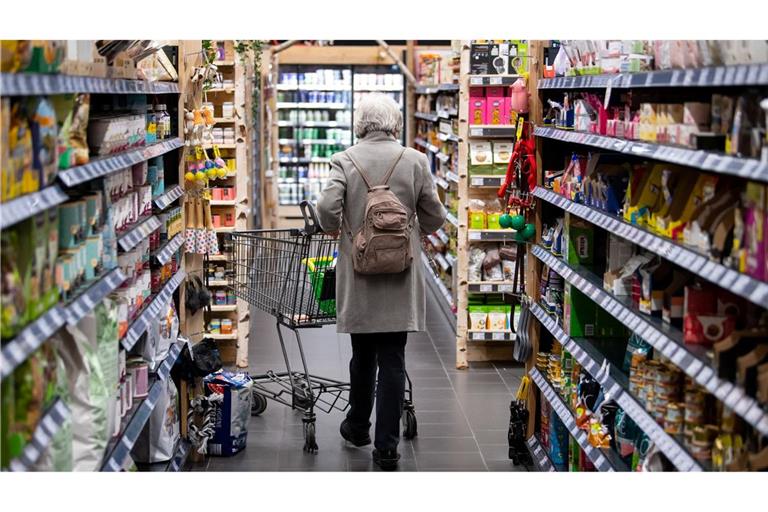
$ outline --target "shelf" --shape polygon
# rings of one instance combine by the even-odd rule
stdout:
[[[626,467],[612,450],[596,448],[589,443],[587,433],[576,426],[575,419],[570,409],[549,383],[535,367],[528,372],[533,381],[540,390],[545,399],[551,404],[552,408],[564,424],[571,435],[592,462],[597,470],[601,472],[627,471]]]
[[[415,87],[415,94],[434,94],[440,92],[457,92],[459,89],[459,84],[447,83],[442,84],[434,85],[420,85]]]
[[[350,125],[344,123],[340,123],[335,121],[307,121],[303,122],[281,121],[277,122],[278,127],[288,127],[292,128],[303,127],[315,127],[334,128],[338,128],[349,129]]]
[[[153,82],[142,80],[135,80],[111,78],[76,76],[57,74],[20,73],[0,73],[0,88],[3,96],[30,96],[81,93],[104,94],[172,94],[179,93],[178,83],[172,82]]]
[[[142,312],[133,320],[125,335],[120,341],[122,346],[126,351],[130,351],[141,337],[147,330],[152,321],[157,318],[162,313],[162,309],[172,300],[173,294],[178,288],[186,277],[186,273],[183,269],[179,269],[176,273],[149,302],[144,308]]]
[[[173,256],[183,245],[185,241],[185,237],[183,233],[176,234],[172,240],[168,241],[155,252],[155,256],[160,264],[164,265],[170,262]]]
[[[629,299],[621,299],[602,289],[602,279],[583,269],[575,269],[539,246],[533,246],[532,254],[576,288],[589,297],[598,305],[647,342],[657,351],[670,360],[686,374],[744,419],[764,436],[768,436],[768,414],[755,399],[747,395],[744,389],[718,377],[704,347],[685,345],[681,332],[665,323],[660,319],[644,315],[633,308]]]
[[[218,254],[216,255],[212,255],[208,256],[208,261],[219,261],[224,262],[229,261],[230,257],[224,254]]]
[[[111,293],[121,286],[126,279],[126,277],[118,267],[102,274],[93,281],[89,283],[72,299],[65,306],[65,313],[67,317],[67,323],[70,325],[76,325],[85,316],[89,313]]]
[[[439,152],[439,148],[429,143],[423,139],[419,138],[414,139],[414,144],[420,147],[428,150],[434,153],[438,153]]]
[[[234,60],[215,60],[217,61],[213,61],[213,64],[217,66],[234,66],[235,63]]]
[[[56,305],[25,327],[12,339],[2,344],[2,358],[0,362],[0,381],[8,376],[46,341],[67,322],[67,314],[61,306]]]
[[[67,194],[63,192],[58,185],[51,185],[37,192],[32,193],[12,199],[0,204],[0,229],[5,229],[20,222],[56,206],[64,202],[69,198]]]
[[[165,210],[169,206],[175,201],[184,195],[184,189],[179,185],[175,185],[163,194],[154,199],[154,203],[157,208],[161,210]]]
[[[446,313],[451,317],[455,317],[453,310],[453,299],[450,291],[432,269],[427,256],[422,251],[422,262],[426,270],[427,275],[425,279],[432,282],[435,286],[436,290],[445,300],[440,303]]]
[[[612,88],[619,89],[658,87],[702,87],[763,86],[768,85],[768,64],[748,64],[742,65],[719,66],[690,69],[680,69],[606,75],[591,75],[553,78],[539,80],[537,85],[538,89],[575,89],[606,88],[610,83]]]
[[[446,217],[446,221],[458,228],[459,224],[458,220],[455,215],[450,212],[447,212]]]
[[[212,200],[209,202],[210,206],[235,206],[237,205],[237,201],[235,200]]]
[[[230,94],[234,94],[236,88],[232,87],[227,87],[229,88],[214,88],[204,89],[203,93],[215,93]]]
[[[516,241],[516,231],[512,229],[502,229],[498,230],[486,229],[485,230],[469,229],[468,232],[468,240],[471,241],[505,242],[512,242]]]
[[[450,238],[441,227],[433,234],[436,236],[445,244],[449,244]]]
[[[237,332],[236,330],[229,334],[216,334],[208,333],[204,334],[203,338],[208,338],[219,341],[233,340],[237,340]]]
[[[715,262],[706,256],[675,242],[628,223],[617,217],[587,206],[573,202],[560,195],[538,186],[534,191],[534,196],[552,204],[603,229],[623,238],[680,266],[688,271],[736,294],[764,308],[768,308],[768,283],[764,282]]]
[[[516,135],[516,126],[508,125],[470,125],[469,130],[468,128],[469,137],[495,137],[515,139]]]
[[[450,110],[438,111],[437,112],[437,116],[442,119],[446,120],[450,120],[453,116],[454,117],[458,116],[458,110],[456,109],[448,109]]]
[[[477,86],[512,85],[522,76],[517,74],[511,75],[469,75],[469,86]]]
[[[403,85],[395,86],[382,86],[376,85],[374,86],[360,86],[362,87],[355,86],[354,88],[355,92],[402,92],[404,87]]]
[[[447,163],[450,159],[450,155],[441,152],[435,151],[435,155],[437,159],[444,163]],[[447,188],[447,187],[448,186],[444,187]]]
[[[323,157],[301,158],[293,157],[279,157],[279,163],[290,164],[316,163],[329,163],[331,158]]]
[[[220,143],[222,144],[218,144],[206,145],[205,144],[204,149],[207,150],[213,149],[214,146],[216,146],[220,149],[237,149],[237,144],[226,144]]]
[[[434,259],[437,263],[443,270],[445,272],[449,271],[451,269],[451,265],[443,255],[442,253],[435,253],[433,257]]]
[[[312,84],[277,84],[276,89],[279,91],[295,91],[299,90],[314,91],[349,91],[353,88],[349,85],[334,85]]]
[[[58,178],[68,187],[72,187],[90,180],[107,175],[126,168],[138,163],[160,156],[183,146],[182,140],[177,137],[136,149],[132,149],[124,152],[94,159],[86,164],[59,171]]]
[[[628,390],[628,382],[625,376],[618,374],[614,376],[606,366],[602,356],[589,354],[592,348],[586,340],[573,339],[569,337],[557,323],[553,317],[549,315],[538,304],[532,303],[531,312],[553,336],[579,363],[594,378],[599,382],[603,388],[635,422],[675,466],[680,471],[701,471],[702,467],[687,451],[679,440],[664,431],[664,430]]]
[[[284,102],[278,102],[276,107],[278,110],[293,109],[304,109],[327,110],[340,110],[349,109],[349,105],[345,103],[306,103]]]
[[[432,122],[437,122],[439,118],[437,114],[435,113],[430,113],[414,112],[414,117],[418,119],[424,120]]]
[[[444,179],[437,176],[433,175],[433,180],[435,181],[436,185],[442,188],[447,190],[449,188],[450,184]]]
[[[594,147],[633,156],[677,164],[715,173],[739,177],[768,183],[768,164],[756,159],[734,157],[717,152],[691,149],[682,147],[636,141],[548,127],[536,126],[533,134],[538,137]]]
[[[446,253],[445,257],[449,264],[453,267],[455,267],[457,262],[457,261],[456,257],[452,254],[450,253]]]
[[[207,282],[207,286],[210,287],[225,287],[229,286],[229,282],[226,280],[216,280],[212,279]]]
[[[210,308],[211,308],[211,312],[235,312],[237,309],[237,305],[211,305]]]
[[[180,439],[174,457],[167,467],[166,472],[178,472],[182,471],[188,457],[191,447],[190,443],[184,439]]]
[[[121,249],[126,252],[129,251],[135,247],[152,233],[161,227],[161,223],[159,219],[153,215],[141,221],[127,232],[118,237],[118,243]]]
[[[468,285],[468,292],[473,293],[514,293],[514,282],[470,282]]]
[[[487,176],[472,175],[470,178],[470,187],[476,187],[493,188],[498,189],[501,185],[505,178],[504,176]]]
[[[495,341],[512,342],[516,340],[516,333],[509,331],[483,331],[467,330],[467,339],[471,341]]]
[[[213,120],[214,124],[233,124],[237,122],[237,118],[232,117],[228,118],[220,117],[215,117]]]
[[[233,226],[224,226],[220,227],[214,228],[215,233],[230,233],[234,232],[236,228]]]
[[[437,135],[438,139],[444,142],[459,142],[459,140],[458,136],[452,133],[439,132]]]
[[[24,472],[32,470],[51,443],[54,436],[69,418],[71,413],[69,409],[61,399],[57,398],[53,404],[46,410],[39,420],[30,440],[26,445],[20,455],[9,462],[9,470],[13,472]]]
[[[104,460],[101,467],[101,471],[121,471],[130,454],[131,450],[135,444],[159,399],[163,390],[163,384],[170,376],[170,371],[181,351],[181,338],[171,348],[167,357],[157,372],[157,376],[152,383],[147,397],[139,402],[136,398],[132,410],[127,413],[121,423],[120,435],[108,443]]]
[[[536,437],[533,435],[527,440],[526,444],[536,467],[539,472],[555,472],[556,470],[549,457],[545,449],[541,446]]]

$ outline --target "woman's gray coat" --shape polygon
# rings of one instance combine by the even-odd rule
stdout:
[[[327,232],[341,231],[336,283],[337,303],[337,332],[346,333],[425,331],[425,309],[424,270],[421,258],[421,233],[432,233],[443,225],[447,213],[438,197],[426,155],[410,148],[406,149],[389,182],[390,188],[411,212],[416,212],[417,220],[412,234],[413,262],[410,268],[402,273],[370,276],[356,273],[353,268],[351,239],[346,232],[348,227],[355,234],[361,227],[366,203],[367,187],[346,153],[350,151],[374,186],[382,183],[384,175],[402,149],[398,141],[390,135],[383,132],[372,132],[363,137],[356,145],[332,156],[330,179],[318,203],[318,213],[321,226]],[[342,230],[342,215],[346,221]]]

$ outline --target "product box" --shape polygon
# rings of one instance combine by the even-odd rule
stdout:
[[[486,107],[485,124],[494,125],[501,125],[508,116],[505,112],[505,101],[504,88],[499,86],[485,87]]]
[[[515,145],[511,142],[501,142],[495,141],[492,143],[493,153],[493,159],[494,171],[501,173],[506,173],[513,151]]]
[[[736,319],[741,308],[735,298],[718,289],[708,286],[691,285],[684,288],[684,311],[683,326],[684,342],[690,344],[698,344],[709,346],[723,339],[732,333],[735,328]]]
[[[569,283],[565,283],[564,288],[563,311],[563,322],[565,333],[572,337],[587,337],[604,338],[621,337],[625,335],[626,329],[618,320],[597,305],[592,299],[581,292]]]
[[[486,43],[472,43],[470,46],[470,75],[489,74],[489,70],[490,44]]]
[[[487,124],[487,99],[483,96],[470,96],[469,101],[469,125],[482,125]]]
[[[247,440],[248,426],[251,414],[252,393],[251,392],[253,384],[249,376],[243,373],[233,373],[225,371],[220,372],[206,376],[204,380],[206,396],[217,394],[223,395],[222,401],[217,403],[214,424],[215,431],[213,436],[208,442],[208,454],[218,456],[231,456],[245,448]]]
[[[490,174],[493,168],[493,160],[492,145],[490,141],[479,141],[475,142],[470,142],[470,163],[472,173],[481,174]]]
[[[570,222],[564,224],[564,234],[567,247],[567,253],[566,262],[572,265],[580,265],[590,267],[594,264],[594,226],[588,222],[572,218]]]
[[[765,232],[768,227],[766,223],[766,216],[768,212],[766,205],[766,187],[760,183],[748,182],[745,194],[744,234],[745,246],[744,272],[760,280],[766,280],[768,277],[766,269],[766,256],[768,252],[768,239]]]

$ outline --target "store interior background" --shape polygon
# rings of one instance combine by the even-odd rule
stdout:
[[[419,436],[401,443],[401,471],[765,471],[768,428],[768,355],[764,322],[768,301],[767,190],[768,48],[765,41],[566,42],[571,62],[559,61],[560,40],[200,40],[154,41],[141,47],[85,41],[34,44],[22,68],[15,48],[3,46],[3,126],[29,128],[52,111],[69,114],[68,162],[18,162],[14,152],[3,161],[3,470],[278,471],[374,471],[368,450],[353,449],[337,435],[342,413],[317,414],[317,455],[301,451],[307,435],[301,414],[273,402],[248,422],[236,441],[247,445],[228,457],[200,453],[193,440],[204,433],[205,414],[189,414],[191,400],[205,394],[201,376],[190,377],[185,355],[206,338],[217,347],[226,368],[259,376],[284,364],[273,317],[234,294],[232,231],[303,227],[299,201],[316,201],[328,177],[331,155],[353,144],[354,105],[372,91],[389,95],[403,107],[403,143],[428,155],[437,192],[450,214],[444,227],[426,238],[423,258],[428,298],[428,332],[410,336],[406,362],[413,385]],[[330,326],[301,332],[312,371],[344,380],[350,353],[347,339]],[[109,119],[137,117],[143,130],[148,106],[152,106],[155,136],[112,148],[104,142]],[[29,283],[26,270],[56,295],[25,290],[7,299],[8,283]],[[187,297],[196,291],[199,278],[212,295],[210,308],[191,308]],[[7,162],[30,171],[31,178],[5,181]],[[505,182],[510,159],[528,173],[516,183]],[[64,241],[71,221],[90,209],[81,231]],[[163,408],[173,420],[167,434],[158,434],[158,413]],[[512,208],[503,210],[496,196],[504,183],[518,192],[501,194]],[[4,132],[3,145],[24,146]],[[59,244],[44,249],[52,230]],[[146,342],[164,337],[165,350]],[[112,243],[114,255],[95,249]],[[301,356],[288,339],[293,362]],[[83,257],[98,265],[69,263]]]

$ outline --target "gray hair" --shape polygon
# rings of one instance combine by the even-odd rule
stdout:
[[[403,128],[403,119],[402,112],[399,105],[390,96],[379,93],[375,93],[364,96],[355,109],[354,131],[356,136],[361,138],[371,132],[378,131],[382,131],[398,137]]]

